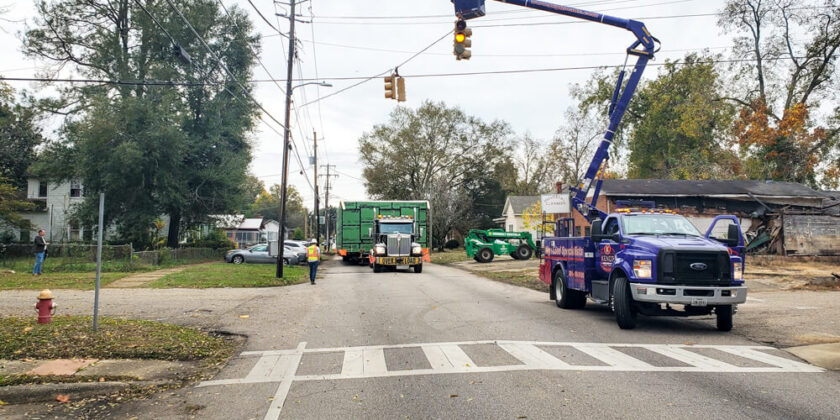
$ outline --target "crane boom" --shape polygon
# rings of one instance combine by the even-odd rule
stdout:
[[[595,218],[603,218],[607,215],[596,207],[602,181],[601,176],[609,156],[609,149],[632,97],[636,90],[647,65],[657,51],[658,39],[653,37],[642,22],[615,17],[539,0],[495,0],[501,2],[572,17],[625,29],[633,33],[637,40],[627,50],[627,54],[637,57],[633,70],[625,84],[626,71],[622,68],[612,99],[612,103],[609,109],[610,122],[606,132],[583,178],[571,190],[573,194],[572,203],[575,209],[591,222]],[[469,19],[480,17],[485,14],[485,0],[452,0],[458,18]],[[587,198],[594,187],[591,202],[587,202]]]

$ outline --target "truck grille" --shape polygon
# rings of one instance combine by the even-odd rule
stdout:
[[[731,281],[731,273],[728,253],[724,252],[692,251],[676,251],[662,250],[659,255],[658,262],[659,282],[663,284],[710,285],[729,285]]]
[[[411,237],[407,235],[389,235],[387,238],[387,254],[390,256],[409,256],[411,249]]]

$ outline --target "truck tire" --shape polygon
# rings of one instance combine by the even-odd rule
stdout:
[[[731,331],[733,327],[733,319],[734,311],[732,305],[721,305],[715,307],[716,317],[716,324],[717,330],[725,332]]]
[[[478,252],[476,256],[478,262],[481,263],[487,263],[491,262],[494,258],[494,254],[491,248],[483,248],[478,251]]]
[[[568,289],[562,268],[555,271],[553,282],[555,298],[555,302],[558,307],[565,309],[581,309],[585,307],[586,303],[586,297],[585,293],[575,290]]]
[[[378,264],[374,263],[372,264],[373,272],[376,273],[380,273],[382,270],[382,266]]]
[[[521,260],[529,260],[533,254],[533,250],[527,245],[521,245],[516,249],[515,253],[516,257],[514,258]]]
[[[636,327],[636,312],[633,306],[633,301],[628,280],[624,277],[617,277],[614,282],[613,291],[613,309],[615,313],[617,323],[621,329],[632,329]]]
[[[423,268],[422,264],[413,266],[414,273],[422,273],[422,268]]]

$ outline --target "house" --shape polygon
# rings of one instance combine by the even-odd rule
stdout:
[[[540,201],[540,196],[508,196],[503,209],[502,217],[493,221],[503,224],[504,231],[513,232],[530,232],[533,238],[538,238],[537,229],[526,229],[522,215],[526,210]]]
[[[279,222],[260,218],[247,218],[243,215],[211,215],[210,219],[214,221],[215,228],[223,231],[228,239],[238,244],[239,248],[243,248],[258,244],[277,240],[279,233]],[[288,235],[288,227],[286,230]]]
[[[73,206],[82,203],[84,193],[82,184],[78,181],[58,182],[49,182],[40,180],[36,178],[29,178],[25,197],[36,205],[33,211],[19,213],[23,218],[29,220],[33,226],[31,231],[12,229],[14,236],[21,242],[28,243],[33,239],[39,229],[45,229],[47,241],[57,243],[79,241],[92,237],[92,229],[86,229],[77,222],[69,218]]]
[[[743,180],[715,181],[659,180],[604,180],[597,204],[598,208],[608,213],[612,212],[618,207],[616,202],[629,200],[654,202],[657,207],[674,210],[686,217],[704,234],[716,216],[726,214],[733,214],[738,217],[752,249],[787,255],[840,255],[840,217],[836,214],[832,217],[829,205],[834,202],[830,193],[816,191],[802,184],[783,182],[766,182]],[[575,221],[575,235],[589,235],[591,225],[576,211],[571,215]]]

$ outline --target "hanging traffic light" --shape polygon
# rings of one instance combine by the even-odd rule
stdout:
[[[392,75],[384,78],[385,84],[385,99],[398,99],[396,95],[395,88],[395,77],[396,76]]]
[[[469,60],[471,56],[471,52],[469,48],[471,48],[471,41],[472,29],[467,27],[466,20],[460,19],[455,23],[454,38],[454,54],[457,60]]]
[[[397,90],[398,96],[397,100],[400,102],[405,102],[406,100],[406,96],[405,79],[402,77],[398,77],[397,80]]]

